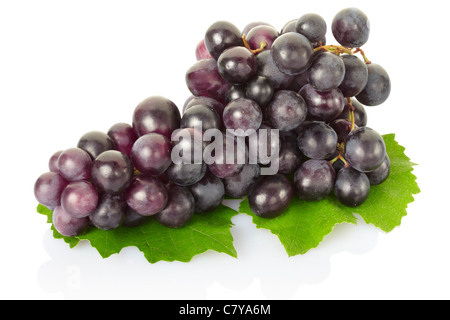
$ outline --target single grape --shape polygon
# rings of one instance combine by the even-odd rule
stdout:
[[[310,159],[302,164],[295,173],[294,178],[294,184],[298,197],[301,199],[309,201],[319,201],[327,197],[333,189],[335,181],[336,175],[334,168],[327,160],[314,160]]]
[[[197,60],[208,59],[212,58],[207,49],[203,38],[198,43],[196,47],[195,54]]]
[[[222,140],[209,145],[205,150],[205,162],[207,163],[209,172],[220,178],[225,178],[233,176],[241,172],[244,166],[247,162],[248,151],[244,143],[243,145],[239,143],[236,137],[230,134],[224,134]],[[215,147],[212,151],[208,148],[213,146]]]
[[[314,61],[309,71],[309,84],[317,90],[323,92],[330,91],[337,88],[343,80],[346,73],[345,65],[343,59],[339,56],[333,53],[329,52],[323,52],[318,54],[317,58]]]
[[[138,138],[132,148],[130,159],[135,168],[143,174],[156,175],[163,173],[171,165],[171,144],[169,139],[163,135],[156,133],[149,133]]]
[[[355,110],[354,111],[355,124],[359,127],[363,127],[367,125],[368,119],[367,113],[363,105],[356,100],[355,98],[351,98],[351,103]],[[346,98],[345,101],[345,105],[342,113],[341,113],[338,118],[343,119],[350,120],[349,113],[349,104]]]
[[[168,178],[175,184],[181,186],[189,186],[196,183],[202,179],[206,172],[207,167],[205,162],[199,164],[195,163],[188,163],[186,164],[182,163],[178,164],[172,163],[169,167],[165,172]]]
[[[138,175],[140,176],[135,176],[125,192],[125,200],[129,207],[137,213],[144,216],[151,216],[161,211],[166,206],[168,198],[167,189],[157,177]]]
[[[223,121],[226,128],[236,130],[240,129],[243,131],[234,133],[239,136],[245,136],[249,134],[246,130],[257,130],[260,126],[262,122],[262,112],[260,106],[254,101],[249,99],[239,98],[229,103],[225,108],[223,115]]]
[[[262,76],[268,79],[271,83],[274,90],[282,89],[286,89],[290,85],[294,78],[294,75],[288,75],[280,71],[273,60],[270,51],[263,51],[257,55],[257,61],[258,65],[257,74],[258,76]]]
[[[64,150],[62,150],[55,152],[50,158],[48,164],[48,165],[50,172],[59,172],[58,163],[58,159],[60,155]]]
[[[265,114],[270,125],[274,128],[283,131],[287,131],[292,130],[302,124],[306,118],[307,114],[307,109],[305,101],[298,93],[288,90],[280,90],[275,93],[273,98],[265,109]]]
[[[71,181],[75,181],[87,179],[91,178],[91,172],[92,160],[87,152],[79,148],[70,148],[63,151],[59,157],[57,165],[60,173],[66,180]]]
[[[353,168],[361,172],[368,172],[373,171],[380,166],[385,158],[386,148],[383,138],[374,130],[368,127],[362,127],[354,130],[347,136],[344,153],[344,157]]]
[[[278,37],[274,42],[270,51],[273,60],[280,71],[289,75],[295,75],[303,72],[310,67],[314,54],[312,45],[306,37],[300,34],[293,32],[286,33]]]
[[[53,225],[58,232],[62,235],[66,237],[70,237],[79,235],[87,229],[89,225],[89,221],[90,221],[88,217],[80,218],[76,218],[72,216],[64,210],[61,206],[57,206],[54,210],[52,216],[52,221]]]
[[[186,84],[191,93],[195,96],[203,96],[212,98],[221,102],[225,101],[225,94],[232,85],[222,77],[219,72],[216,59],[204,59],[199,61],[198,61],[187,70],[185,77]]]
[[[194,214],[195,206],[195,201],[193,196],[188,188],[174,185],[173,185],[168,188],[168,201],[166,207],[160,212],[155,215],[158,222],[167,227],[172,228],[178,228],[183,226],[187,224],[192,218]]]
[[[337,117],[341,114],[344,108],[345,104],[345,99],[339,89],[334,89],[330,91],[325,92],[321,92],[315,89],[309,84],[307,84],[298,92],[304,99],[307,105],[308,113],[311,119],[323,121],[327,122],[331,121]]]
[[[64,190],[69,183],[67,180],[62,177],[59,173],[55,172],[46,172],[39,176],[34,185],[34,194],[37,201],[51,210],[60,205],[61,201],[61,195]]]
[[[378,168],[373,171],[366,173],[366,174],[369,179],[371,185],[378,185],[382,183],[388,178],[390,174],[390,170],[391,166],[390,161],[388,154],[386,154],[385,158],[382,163]]]
[[[207,172],[201,180],[195,184],[189,187],[195,201],[195,212],[200,214],[207,213],[211,212],[221,204],[223,200],[225,194],[225,190],[224,185],[221,179],[211,173]]]
[[[179,128],[181,116],[178,107],[170,100],[161,96],[151,96],[140,102],[136,107],[133,113],[132,120],[132,125],[136,133],[137,137],[150,133],[158,133],[163,135],[170,139],[171,135],[174,130]]]
[[[320,16],[316,14],[312,13],[302,15],[296,22],[295,25],[295,31],[303,35],[308,38],[310,42],[318,42],[324,38],[327,30],[327,25],[324,19]]]
[[[255,50],[260,49],[262,43],[266,43],[264,50],[270,50],[271,47],[276,38],[279,36],[279,32],[273,26],[265,25],[260,25],[253,28],[247,33],[245,38],[251,50]]]
[[[206,32],[204,41],[207,49],[210,54],[213,58],[217,60],[223,51],[229,48],[237,46],[243,46],[243,42],[241,36],[241,31],[233,24],[227,21],[217,21],[208,28]]]
[[[199,97],[191,96],[191,98],[185,104],[183,108],[183,114],[191,107],[197,105],[205,105],[212,109],[216,112],[220,119],[222,119],[222,116],[224,108],[224,104],[212,98],[206,97]]]
[[[224,51],[219,57],[217,61],[218,69],[220,75],[230,83],[233,84],[243,84],[250,80],[256,73],[257,67],[257,63],[255,55],[246,48],[244,47],[233,47]]]
[[[150,217],[148,216],[144,216],[139,214],[127,206],[127,210],[126,210],[122,224],[125,227],[132,228],[143,225],[144,223],[150,219]]]
[[[369,195],[370,191],[370,183],[368,178],[365,174],[360,172],[356,170],[351,167],[345,167],[340,170],[337,174],[334,188],[334,192],[338,200],[343,204],[349,207],[356,207],[364,203],[367,199]]]
[[[106,151],[116,149],[113,141],[106,133],[98,131],[92,131],[83,135],[80,139],[77,145],[78,148],[82,149],[87,152],[90,156],[92,160],[96,159],[100,154]]]
[[[356,8],[346,8],[337,13],[334,18],[332,22],[332,32],[334,37],[342,46],[352,48],[356,48],[360,47],[365,44],[368,40],[370,31],[370,24],[368,19],[366,15],[360,10]]]
[[[61,205],[64,210],[72,216],[76,218],[81,218],[89,216],[96,208],[98,203],[99,197],[98,193],[94,186],[88,181],[83,180],[81,181],[72,182],[63,190],[61,197]]]
[[[225,190],[225,195],[235,198],[240,198],[248,194],[249,190],[256,180],[260,175],[260,166],[257,164],[246,164],[240,173],[236,175],[223,179]]]
[[[330,126],[323,122],[313,121],[305,124],[300,127],[297,142],[299,148],[306,157],[319,160],[327,159],[335,153],[337,146],[337,134]]]
[[[258,76],[248,81],[246,88],[246,98],[253,100],[261,107],[265,107],[272,98],[274,93],[274,90],[270,81],[268,78],[262,76]]]
[[[338,143],[344,143],[349,133],[351,132],[352,128],[352,123],[349,121],[345,119],[337,119],[328,124],[336,132],[338,140],[337,139]],[[357,126],[354,127],[357,128]]]
[[[93,225],[99,229],[104,230],[110,230],[118,228],[122,223],[125,217],[127,211],[127,207],[122,195],[103,194],[100,198],[98,205],[94,212],[89,216],[90,221]]]
[[[205,105],[200,104],[189,107],[185,112],[182,117],[180,124],[180,128],[201,128],[202,131],[206,131],[210,129],[221,129],[222,124],[219,116],[216,111]]]
[[[289,21],[282,27],[280,34],[284,34],[290,32],[297,32],[296,29],[296,24],[298,19],[294,19]]]
[[[296,141],[296,137],[293,133],[289,132],[283,132],[280,136],[279,164],[279,168],[278,173],[286,174],[286,175],[294,173],[299,166],[301,165],[303,156],[298,147]]]
[[[367,83],[368,79],[368,69],[366,64],[362,60],[357,57],[353,55],[342,55],[341,57],[344,63],[345,67],[345,75],[343,80],[339,86],[339,88],[344,96],[345,97],[353,97],[359,94],[365,87]]]
[[[281,215],[287,208],[292,200],[293,190],[291,183],[283,174],[276,174],[269,176],[262,176],[255,182],[248,195],[248,201],[251,209],[254,214],[263,218],[274,218]]]
[[[93,184],[103,192],[114,194],[120,193],[126,188],[133,176],[133,166],[127,155],[115,150],[108,150],[99,155],[93,162],[91,175]]]
[[[368,80],[364,88],[356,97],[357,100],[364,105],[369,106],[376,106],[381,104],[385,102],[388,98],[390,94],[391,88],[391,82],[388,74],[385,69],[381,66],[374,63],[368,64]]]
[[[108,130],[107,135],[113,140],[116,150],[121,152],[129,156],[130,156],[133,145],[137,139],[136,133],[131,125],[126,123],[116,123]]]

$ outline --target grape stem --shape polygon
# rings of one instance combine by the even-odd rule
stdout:
[[[245,35],[243,35],[242,38],[244,45],[250,52],[255,55],[261,52],[268,46],[267,42],[264,41],[260,42],[260,48],[254,50],[252,49],[251,48],[246,40]]]
[[[366,65],[367,64],[371,64],[371,62],[367,57],[365,53],[361,48],[357,48],[355,49],[337,45],[320,45],[320,46],[314,49],[314,52],[322,51],[330,52],[334,53],[338,55],[343,54],[347,54],[352,55],[357,53],[361,54]]]
[[[345,144],[343,143],[341,143],[337,145],[338,151],[339,149],[339,154],[333,159],[329,161],[330,164],[334,164],[336,161],[341,160],[345,165],[345,167],[348,167],[349,165],[347,161],[345,159],[343,155],[345,147]]]
[[[351,123],[351,128],[350,132],[354,130],[355,128],[355,116],[354,114],[355,108],[352,103],[350,98],[347,98],[347,99],[349,106],[349,117],[348,119]]]

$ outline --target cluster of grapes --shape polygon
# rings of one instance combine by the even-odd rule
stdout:
[[[120,226],[135,227],[152,217],[167,227],[176,228],[187,224],[195,213],[202,214],[211,212],[221,204],[225,195],[235,198],[247,196],[252,212],[262,217],[275,217],[284,212],[295,193],[303,200],[316,201],[326,198],[333,190],[338,200],[348,206],[358,206],[367,199],[371,185],[382,183],[389,176],[390,164],[382,136],[366,126],[367,116],[363,105],[374,106],[383,103],[390,94],[390,78],[382,67],[369,61],[360,47],[368,40],[369,24],[366,15],[356,8],[347,8],[335,15],[332,26],[333,35],[340,45],[326,45],[325,37],[327,26],[323,18],[316,14],[307,14],[286,24],[280,32],[268,23],[257,22],[247,25],[242,31],[228,21],[219,21],[209,27],[196,49],[197,62],[186,72],[186,84],[192,94],[185,102],[181,112],[171,100],[160,96],[152,96],[139,103],[133,113],[132,124],[117,123],[106,133],[94,131],[82,135],[76,147],[56,152],[49,160],[49,170],[38,178],[34,187],[35,198],[53,211],[53,225],[64,236],[76,236],[91,226],[106,230]],[[276,154],[277,172],[263,176],[262,169],[271,165],[275,158],[258,158],[253,162],[249,161],[249,145],[256,141],[257,150],[262,139],[250,140],[250,133],[262,130],[279,132],[279,139],[268,140],[268,154]],[[206,138],[208,130],[233,133],[219,138]],[[200,157],[213,144],[213,160],[207,162]],[[233,136],[247,139],[244,145],[237,143]],[[231,162],[227,153],[233,144]],[[174,161],[174,149],[180,160]]]

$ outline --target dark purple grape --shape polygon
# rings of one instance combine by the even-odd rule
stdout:
[[[287,88],[290,85],[294,78],[294,76],[285,74],[281,72],[273,61],[270,51],[263,51],[257,55],[257,60],[258,66],[257,75],[262,76],[268,79],[271,83],[274,90]]]
[[[80,218],[76,218],[67,213],[61,206],[57,206],[54,210],[52,216],[52,221],[53,225],[58,232],[62,235],[66,237],[70,237],[79,235],[87,229],[89,225],[89,217]]]
[[[270,81],[268,78],[261,76],[257,76],[248,82],[246,88],[246,98],[254,101],[261,107],[265,107],[272,98],[274,93],[274,90]]]
[[[171,164],[171,142],[166,136],[156,133],[149,133],[138,138],[132,148],[130,159],[135,168],[143,174],[156,175],[163,173]]]
[[[264,50],[270,50],[271,47],[276,38],[279,36],[279,32],[272,26],[266,25],[260,25],[253,28],[247,33],[245,38],[251,50],[255,50],[260,49],[262,43],[266,43]]]
[[[355,110],[354,111],[355,124],[359,127],[363,127],[367,125],[368,118],[367,113],[363,105],[356,100],[355,98],[351,98],[351,102]],[[349,113],[349,104],[346,98],[345,103],[344,110],[338,118],[343,119],[350,120]]]
[[[360,47],[365,44],[368,40],[370,32],[370,24],[368,19],[366,15],[360,10],[356,8],[346,8],[337,13],[334,18],[332,22],[332,32],[334,37],[342,46],[352,48],[356,48]]]
[[[178,228],[183,226],[187,224],[192,218],[194,214],[195,206],[195,201],[193,196],[188,188],[174,185],[171,185],[168,190],[168,201],[166,207],[160,212],[155,215],[158,222],[167,227],[172,228]]]
[[[130,156],[133,145],[138,138],[133,128],[130,124],[124,123],[117,123],[110,128],[107,133],[109,137],[113,140],[116,150],[121,152],[129,156]]]
[[[368,65],[368,80],[366,85],[364,88],[356,97],[357,100],[364,105],[369,106],[376,106],[381,104],[385,102],[388,98],[390,94],[391,88],[391,82],[388,74],[385,69],[381,66],[377,64],[372,63]]]
[[[339,89],[334,89],[330,91],[326,92],[321,92],[315,89],[309,84],[307,84],[298,92],[304,99],[307,105],[308,113],[311,119],[323,121],[327,122],[331,121],[337,117],[341,114],[344,108],[345,103],[345,99]]]
[[[308,38],[310,42],[317,42],[322,40],[325,36],[327,29],[327,25],[324,19],[320,16],[316,14],[312,13],[302,15],[296,22],[295,25],[295,31],[303,35]]]
[[[277,175],[265,176],[261,176],[253,185],[248,194],[248,202],[253,213],[258,216],[264,218],[274,218],[281,215],[287,208],[292,200],[293,190],[291,183],[284,175],[276,174]]]
[[[249,31],[258,26],[268,26],[273,27],[273,26],[266,22],[265,22],[255,21],[257,22],[252,22],[246,25],[242,30],[241,34],[244,35],[248,34]]]
[[[218,69],[221,76],[231,84],[243,84],[250,80],[256,73],[257,69],[257,63],[256,58],[253,53],[244,47],[233,47],[224,51],[219,57],[217,61]]]
[[[286,74],[293,75],[300,74],[310,67],[314,54],[312,45],[306,37],[300,34],[293,32],[286,33],[278,37],[274,42],[270,51],[273,60],[280,71]]]
[[[203,38],[197,45],[196,47],[195,54],[197,60],[208,59],[212,58],[207,49]]]
[[[322,92],[326,92],[335,89],[340,85],[344,78],[346,71],[343,59],[339,56],[333,53],[329,52],[323,52],[318,54],[317,58],[314,61],[309,71],[309,84],[317,90]]]
[[[227,129],[235,130],[235,135],[242,136],[246,136],[252,133],[251,130],[257,130],[260,126],[262,122],[262,112],[260,106],[253,100],[248,99],[244,98],[239,98],[229,103],[225,108],[223,115],[223,120],[224,124]]]
[[[75,181],[89,179],[91,176],[91,172],[92,160],[87,152],[79,148],[70,148],[63,151],[59,157],[57,166],[59,170],[60,175],[69,181]]]
[[[183,108],[183,113],[191,107],[197,105],[205,105],[217,112],[218,115],[221,120],[222,116],[225,105],[220,102],[212,98],[206,97],[198,97],[192,96],[185,104]]]
[[[322,122],[315,122],[308,122],[300,127],[297,140],[298,147],[305,156],[312,159],[320,160],[327,159],[335,153],[337,146],[337,134],[330,126]]]
[[[100,198],[98,205],[94,212],[89,216],[90,221],[93,225],[99,229],[104,230],[110,230],[118,228],[122,223],[125,217],[127,211],[127,207],[122,195],[103,194]]]
[[[179,128],[181,116],[178,107],[170,100],[161,96],[151,96],[139,103],[134,110],[132,120],[132,125],[136,133],[137,137],[150,133],[158,133],[163,135],[170,139],[172,132]]]
[[[227,91],[226,95],[225,100],[227,104],[239,98],[246,98],[246,87],[243,85],[234,85]]]
[[[96,159],[100,154],[106,151],[116,149],[113,141],[106,133],[98,131],[92,131],[83,135],[80,139],[77,145],[78,148],[82,149],[87,152],[90,156],[92,160]]]
[[[240,198],[248,194],[249,190],[253,184],[260,175],[260,166],[257,164],[246,164],[240,173],[236,175],[223,179],[225,190],[225,195],[235,198]]]
[[[168,198],[167,189],[159,179],[155,177],[139,175],[134,177],[131,183],[125,191],[125,200],[129,207],[137,213],[144,216],[151,216],[161,211],[166,206]]]
[[[62,150],[55,152],[50,158],[48,164],[48,165],[50,172],[59,172],[58,163],[58,159],[60,155],[64,150]]]
[[[225,178],[233,176],[241,172],[244,166],[247,162],[248,151],[245,145],[245,140],[243,145],[239,143],[238,138],[230,134],[224,134],[221,141],[216,141],[208,146],[205,150],[205,162],[207,163],[209,172],[220,178]],[[214,146],[213,151],[208,148]]]
[[[180,124],[180,128],[198,128],[199,130],[206,131],[210,129],[218,129],[220,130],[222,126],[221,119],[215,110],[205,105],[199,104],[190,107],[185,111],[182,117]]]
[[[88,181],[80,181],[72,182],[66,187],[62,193],[61,198],[61,205],[64,210],[72,216],[76,218],[82,218],[90,215],[96,208],[98,203],[99,197],[98,193],[94,186]]]
[[[195,212],[200,214],[207,213],[211,212],[221,204],[223,200],[225,194],[225,190],[224,185],[221,179],[211,173],[207,172],[201,180],[195,184],[189,187],[189,189],[194,198],[195,202]]]
[[[144,223],[150,219],[150,217],[148,216],[144,216],[139,214],[127,206],[127,209],[124,218],[122,222],[122,226],[130,228],[132,228],[143,225]]]
[[[344,96],[345,97],[352,97],[358,95],[365,87],[367,83],[368,79],[368,69],[366,64],[362,60],[357,57],[353,55],[342,55],[341,57],[344,63],[345,67],[345,75],[343,80],[339,86],[339,88]]]
[[[309,70],[306,70],[306,71],[298,75],[294,76],[293,80],[287,89],[292,91],[299,92],[302,87],[309,83]]]
[[[174,131],[172,138],[172,150],[171,154],[172,162],[179,164],[198,164],[202,163],[203,159],[203,152],[208,142],[203,141],[203,132],[197,129],[193,128],[182,128]]]
[[[298,93],[287,90],[280,90],[275,93],[273,98],[265,109],[265,114],[270,125],[274,128],[283,131],[287,131],[292,130],[302,124],[307,115],[307,109],[305,101]]]
[[[334,168],[327,160],[314,160],[310,159],[302,164],[295,173],[294,178],[294,184],[298,197],[301,199],[309,201],[319,201],[327,197],[333,189],[335,181],[336,175]]]
[[[291,134],[291,131],[280,135],[279,165],[278,173],[287,174],[285,175],[294,173],[297,168],[301,165],[303,156],[298,147],[297,144],[295,135]]]
[[[182,163],[178,164],[172,163],[169,167],[165,172],[170,181],[177,185],[182,186],[189,186],[196,183],[202,179],[206,172],[207,167],[205,163],[203,162],[198,164],[196,163],[188,163],[186,164]]]
[[[227,21],[217,21],[210,26],[207,30],[205,36],[205,44],[208,51],[213,58],[217,60],[222,53],[224,51],[229,48],[237,46],[243,46],[243,42],[241,36],[241,31],[233,24]]]
[[[279,158],[280,145],[279,130],[271,127],[265,124],[262,124],[257,132],[253,134],[248,137],[249,155],[249,163],[256,163],[264,165],[270,164],[273,160]]]
[[[382,183],[388,178],[390,174],[390,170],[391,166],[390,161],[388,154],[386,154],[385,158],[381,165],[376,169],[373,171],[366,173],[366,174],[369,179],[371,185],[378,185]]]
[[[351,207],[356,207],[364,203],[367,199],[369,195],[370,191],[370,183],[368,177],[363,173],[359,172],[351,167],[345,167],[340,170],[337,174],[336,180],[334,188],[334,192],[337,198],[340,202],[346,206]]]
[[[338,140],[337,139],[338,143],[344,143],[349,133],[351,132],[352,128],[352,123],[349,121],[345,119],[337,119],[328,124],[336,132]],[[357,127],[356,125],[355,128]]]
[[[115,150],[110,150],[102,153],[95,159],[92,165],[92,172],[91,170],[92,181],[95,186],[103,192],[113,194],[117,194],[122,192],[126,188],[133,176],[133,166],[127,155]]]
[[[56,207],[60,205],[61,201],[61,195],[64,190],[69,183],[67,180],[62,177],[59,173],[55,172],[47,172],[39,176],[35,183],[34,188],[34,194],[37,201],[41,204],[52,210]]]
[[[204,59],[202,60],[198,61],[187,70],[185,80],[188,88],[194,96],[203,96],[212,98],[221,102],[225,101],[225,94],[232,85],[222,77],[219,72],[216,59]]]
[[[368,172],[373,171],[379,167],[385,159],[386,151],[385,143],[381,135],[371,128],[365,127],[354,129],[347,137],[345,145],[344,157],[353,168],[361,172]]]
[[[282,27],[280,34],[284,34],[290,32],[297,32],[296,29],[296,23],[298,19],[294,19],[289,21]]]

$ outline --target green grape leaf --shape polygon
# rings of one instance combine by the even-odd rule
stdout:
[[[407,215],[407,205],[415,200],[413,194],[418,194],[420,190],[416,182],[416,178],[412,173],[414,163],[404,154],[405,148],[396,143],[394,133],[383,136],[391,163],[391,170],[389,178],[380,185],[371,187],[371,191],[368,200],[358,208],[349,208],[339,203],[334,194],[319,202],[309,202],[301,200],[295,196],[287,210],[279,217],[272,219],[266,219],[256,216],[250,209],[248,200],[244,200],[240,205],[239,212],[251,215],[257,227],[269,230],[279,238],[289,256],[304,254],[319,245],[326,235],[330,234],[337,224],[346,223],[356,224],[357,220],[354,214],[359,214],[365,221],[386,232],[392,231],[395,227],[400,226],[402,218]]]
[[[130,228],[122,226],[113,230],[106,231],[95,228],[88,229],[85,233],[75,237],[65,237],[58,233],[52,224],[53,236],[57,239],[62,239],[73,248],[82,240],[88,240],[104,259],[120,252],[124,247],[136,246],[150,263],[155,263],[159,261],[174,261],[189,262],[193,257],[206,251],[211,250],[237,257],[236,251],[233,245],[233,238],[230,231],[232,225],[231,218],[238,213],[229,207],[221,205],[214,212],[204,215],[195,215],[188,224],[178,229],[174,229],[163,226],[155,219],[150,219],[144,224],[138,227]],[[47,222],[52,223],[52,211],[42,205],[38,205],[37,211],[48,217]]]

